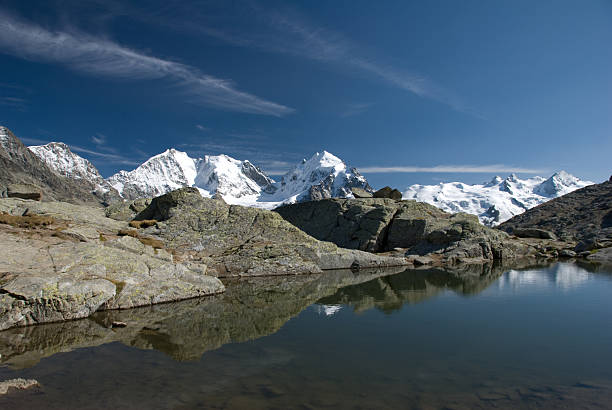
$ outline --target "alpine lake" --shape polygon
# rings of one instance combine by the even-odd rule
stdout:
[[[0,409],[341,409],[612,408],[612,267],[557,262],[553,265],[510,267],[486,265],[453,269],[437,269],[362,271],[332,271],[319,275],[243,279],[227,282],[226,294],[130,310],[101,312],[87,319],[0,331],[0,381],[17,378],[37,379],[41,386],[0,396]],[[124,322],[126,327],[112,327],[113,322]]]

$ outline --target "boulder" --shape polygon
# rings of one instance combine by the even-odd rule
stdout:
[[[476,216],[461,213],[449,214],[431,205],[414,201],[397,201],[386,198],[369,198],[364,199],[331,199],[293,204],[280,207],[275,210],[284,218],[305,232],[320,240],[332,242],[341,247],[372,252],[385,252],[403,248],[407,254],[424,255],[438,253],[448,260],[456,261],[478,259],[486,260],[501,259],[511,259],[528,254],[532,249],[529,245],[519,240],[510,238],[509,234],[480,225]]]
[[[358,188],[355,187],[350,189],[354,197],[357,198],[372,198],[373,196],[373,194],[372,193],[365,190],[366,189]]]
[[[396,189],[393,189],[388,186],[385,187],[373,193],[373,197],[376,198],[386,198],[395,200],[399,200],[398,201],[402,199],[402,195],[400,191]]]
[[[599,249],[593,252],[589,252],[586,258],[590,261],[596,262],[608,265],[612,265],[612,246],[607,248]]]
[[[511,233],[516,236],[522,238],[531,238],[546,239],[555,240],[557,239],[556,235],[552,232],[547,230],[535,228],[514,228]]]
[[[17,198],[41,201],[43,196],[42,192],[39,187],[32,184],[9,184],[6,189],[6,196],[10,198]]]

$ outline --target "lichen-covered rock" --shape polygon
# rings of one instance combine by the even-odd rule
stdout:
[[[319,240],[330,241],[344,248],[357,249],[370,252],[381,252],[392,251],[399,248],[405,249],[407,254],[421,255],[436,254],[449,261],[471,260],[511,259],[528,255],[534,251],[527,243],[511,239],[508,234],[481,225],[476,216],[461,213],[449,214],[429,204],[413,201],[397,201],[385,198],[367,198],[363,199],[331,199],[293,204],[277,208],[276,211],[288,221]]]
[[[141,198],[130,201],[122,201],[116,202],[105,208],[105,213],[107,217],[115,220],[122,221],[131,221],[136,215],[144,210],[151,202],[151,198]]]
[[[102,241],[67,241],[57,237],[28,237],[21,232],[0,232],[0,248],[4,252],[0,262],[0,330],[18,326],[67,320],[86,317],[101,309],[121,309],[220,293],[225,288],[218,279],[205,274],[206,267],[200,264],[198,271],[192,270],[181,264],[172,262],[172,258],[166,251],[158,251],[149,246],[144,245],[136,238],[124,237]]]
[[[202,198],[196,188],[183,188],[153,199],[149,207],[137,216],[138,220],[153,219],[158,221],[158,235],[170,247],[181,251],[195,254],[198,258],[207,258],[209,267],[220,276],[253,275],[282,275],[304,273],[316,273],[328,269],[337,269],[357,267],[397,266],[407,264],[403,258],[384,257],[341,249],[333,244],[318,241],[284,220],[281,216],[274,212],[252,208],[231,205],[212,199]]]

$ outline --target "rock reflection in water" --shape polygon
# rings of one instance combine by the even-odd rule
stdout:
[[[422,302],[446,290],[451,290],[463,295],[469,295],[478,294],[495,282],[502,274],[508,271],[509,267],[497,264],[464,265],[451,268],[430,268],[414,270],[408,270],[401,274],[379,277],[365,283],[348,286],[340,289],[333,295],[319,299],[318,304],[324,307],[326,315],[332,306],[345,305],[351,306],[358,313],[372,308],[376,308],[388,313],[398,310],[405,304],[414,304]],[[514,271],[534,268],[528,265],[519,266],[513,265]]]
[[[287,321],[321,298],[333,294],[340,288],[400,272],[405,268],[387,269],[365,270],[356,273],[349,270],[330,271],[320,275],[305,275],[264,278],[247,278],[227,283],[227,291],[222,295],[128,310],[98,312],[89,318],[81,320],[10,329],[0,333],[0,363],[16,368],[24,368],[34,366],[43,358],[62,352],[116,342],[142,349],[156,349],[179,361],[197,360],[207,351],[218,348],[226,343],[247,341],[277,332]],[[121,328],[112,328],[112,322],[125,322],[128,326]]]

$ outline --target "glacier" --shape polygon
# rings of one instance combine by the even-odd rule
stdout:
[[[456,213],[461,212],[477,215],[482,224],[489,226],[495,226],[525,211],[549,200],[594,183],[582,180],[564,171],[558,171],[548,178],[538,176],[526,179],[520,179],[514,173],[506,178],[496,176],[488,182],[481,184],[467,184],[460,182],[441,183],[436,185],[423,185],[417,184],[409,186],[403,193],[403,199],[412,199],[431,204],[448,212]]]

